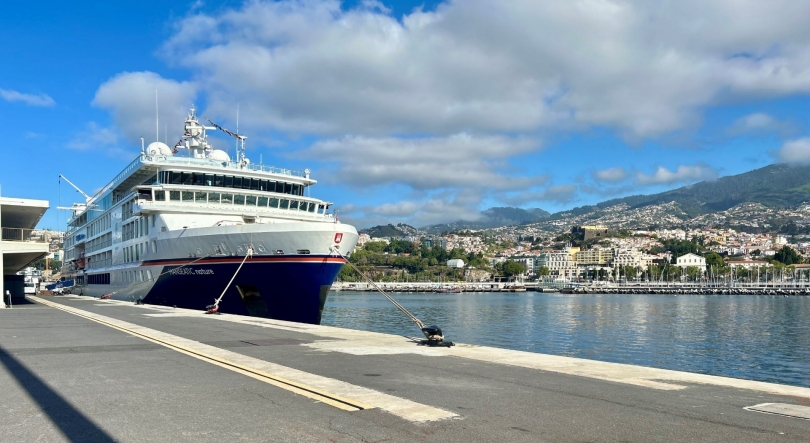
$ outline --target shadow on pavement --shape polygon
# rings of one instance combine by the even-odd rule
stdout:
[[[39,406],[40,408],[60,430],[68,440],[75,442],[115,442],[113,438],[39,378],[25,366],[2,348],[0,348],[0,361],[19,384]]]

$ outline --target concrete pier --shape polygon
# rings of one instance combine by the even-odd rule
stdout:
[[[5,441],[135,441],[210,442],[233,441],[302,442],[603,442],[808,442],[810,433],[810,388],[805,388],[460,344],[452,348],[427,348],[406,337],[229,315],[206,315],[201,312],[73,296],[29,298],[29,303],[0,311],[0,440]]]

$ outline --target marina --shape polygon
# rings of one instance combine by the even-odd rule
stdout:
[[[208,315],[190,310],[74,296],[28,297],[28,303],[0,311],[0,355],[4,418],[0,431],[12,441],[287,441],[313,442],[424,441],[428,442],[545,441],[691,441],[806,442],[810,404],[810,388],[792,386],[466,344],[456,334],[453,348],[427,348],[404,336],[232,315]]]

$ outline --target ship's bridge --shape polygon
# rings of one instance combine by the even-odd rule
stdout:
[[[16,273],[27,266],[32,262],[46,255],[49,251],[49,244],[42,239],[33,236],[33,231],[37,224],[49,207],[49,201],[0,197],[0,255],[0,268],[4,277],[0,281],[0,294],[5,294],[6,289],[10,290],[16,294],[16,285],[12,282]],[[7,279],[9,282],[8,289],[5,284]]]

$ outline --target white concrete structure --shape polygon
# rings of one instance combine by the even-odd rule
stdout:
[[[463,260],[461,259],[452,259],[447,261],[447,266],[453,268],[464,268],[465,264]]]
[[[5,294],[5,287],[4,280],[8,277],[13,276],[32,262],[46,255],[49,251],[49,244],[31,235],[34,228],[49,207],[49,201],[0,197],[0,268],[3,276],[0,280],[0,295]],[[17,294],[15,290],[12,296],[22,296],[22,293]]]
[[[689,253],[676,258],[676,265],[683,268],[690,267],[697,267],[701,269],[705,270],[706,266],[706,261],[704,257],[695,254]]]

